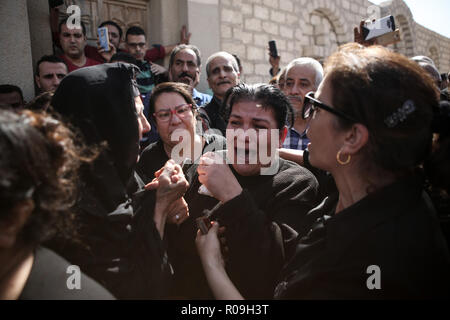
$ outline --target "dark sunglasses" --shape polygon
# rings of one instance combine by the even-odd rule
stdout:
[[[307,119],[319,108],[329,112],[337,116],[347,120],[351,122],[360,122],[353,118],[329,106],[314,98],[314,92],[310,92],[305,95],[304,102],[302,112],[302,117],[303,119]]]

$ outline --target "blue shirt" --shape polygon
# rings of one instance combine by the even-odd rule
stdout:
[[[306,149],[309,142],[309,140],[306,135],[306,130],[302,133],[301,134],[293,128],[291,128],[288,132],[286,138],[283,143],[282,148],[298,150],[304,150]]]
[[[208,103],[212,100],[212,96],[207,94],[202,93],[198,91],[194,88],[193,91],[192,96],[195,102],[199,107],[204,105]]]

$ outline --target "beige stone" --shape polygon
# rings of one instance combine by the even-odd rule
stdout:
[[[254,15],[255,17],[260,19],[267,20],[269,17],[269,9],[266,7],[261,6],[257,5],[254,5]]]
[[[245,29],[253,31],[260,31],[261,29],[261,20],[253,18],[246,18],[244,22]]]

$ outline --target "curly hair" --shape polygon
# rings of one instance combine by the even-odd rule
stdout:
[[[26,199],[33,199],[35,208],[20,233],[20,240],[25,244],[35,247],[57,233],[62,236],[71,238],[75,236],[74,217],[70,210],[76,199],[77,171],[81,163],[88,160],[83,156],[84,150],[74,143],[75,137],[71,130],[58,120],[54,119],[44,112],[39,113],[27,110],[19,112],[0,110],[0,149],[2,150],[0,158],[0,220],[7,219],[13,207],[18,203]]]

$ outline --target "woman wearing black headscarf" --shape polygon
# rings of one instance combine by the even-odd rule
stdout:
[[[124,63],[115,63],[80,69],[67,76],[61,83],[52,100],[52,107],[79,130],[88,147],[99,148],[100,152],[98,158],[90,165],[81,169],[82,192],[76,206],[80,229],[81,244],[64,242],[54,239],[52,247],[70,261],[80,266],[81,270],[100,282],[118,298],[163,298],[167,282],[171,276],[171,269],[167,260],[162,240],[162,234],[158,230],[163,230],[165,219],[165,204],[171,202],[171,194],[176,193],[178,198],[183,192],[185,180],[177,178],[178,166],[171,164],[162,177],[165,187],[173,182],[173,188],[159,189],[155,196],[142,192],[131,196],[127,191],[127,186],[131,179],[138,179],[133,170],[139,155],[139,140],[144,132],[149,130],[149,126],[142,114],[142,108],[134,82],[135,67]],[[159,210],[155,210],[155,200],[159,200]]]

